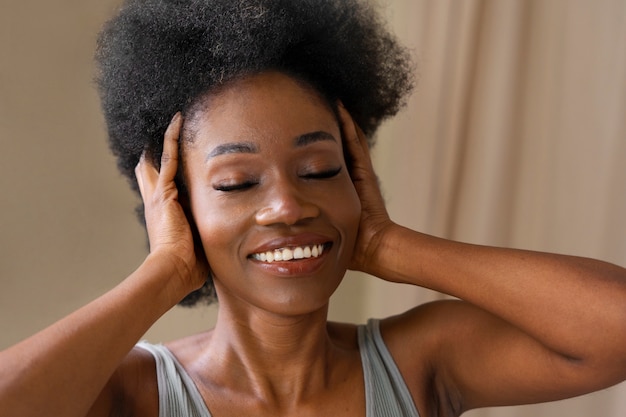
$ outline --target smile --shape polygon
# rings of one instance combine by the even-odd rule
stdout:
[[[311,258],[316,258],[322,255],[324,248],[324,244],[318,244],[316,245],[282,248],[260,253],[256,253],[251,255],[252,258],[258,261],[270,263],[275,262],[281,262]]]

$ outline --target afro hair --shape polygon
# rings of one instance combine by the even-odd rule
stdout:
[[[138,190],[134,170],[144,150],[158,162],[162,150],[164,133],[173,115],[179,111],[188,112],[203,96],[237,78],[269,70],[281,71],[307,82],[331,103],[340,100],[369,139],[384,119],[393,115],[401,108],[413,85],[412,61],[409,54],[388,30],[369,0],[126,0],[117,13],[104,27],[98,39],[96,59],[98,66],[97,82],[108,131],[110,147],[117,159],[119,169],[129,180],[134,190]],[[206,285],[183,300],[182,305],[192,305],[200,301],[212,302],[215,296],[210,277]]]

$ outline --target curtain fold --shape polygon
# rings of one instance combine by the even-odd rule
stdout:
[[[431,234],[474,243],[548,251],[594,257],[626,266],[626,155],[626,2],[619,0],[463,0],[388,0],[386,11],[398,36],[416,52],[420,83],[406,110],[381,129],[373,156],[392,218],[400,223]],[[570,401],[544,405],[471,411],[468,415],[508,417],[521,416],[599,416],[616,417],[626,415],[626,384]],[[385,316],[442,296],[433,292],[367,280],[365,311],[370,315]]]

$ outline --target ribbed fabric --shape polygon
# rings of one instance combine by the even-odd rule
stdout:
[[[358,326],[358,340],[364,374],[366,403],[366,417],[419,417],[418,413],[405,383],[382,338],[380,333],[378,320],[370,319],[366,326]],[[151,353],[155,357],[159,395],[159,417],[212,417],[196,386],[182,366],[170,351],[164,345],[154,345],[141,341],[137,346]]]
[[[211,417],[211,415],[194,383],[182,366],[170,351],[164,345],[153,345],[145,342],[141,342],[136,345],[146,350],[154,356],[156,364],[157,377],[159,397],[159,417]]]
[[[399,370],[396,365],[381,336],[378,320],[370,319],[365,326],[358,326],[358,338],[363,368],[366,394],[366,417],[420,417],[409,391]]]

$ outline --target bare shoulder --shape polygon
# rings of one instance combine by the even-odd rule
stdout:
[[[156,374],[155,361],[152,355],[142,348],[134,347],[117,368],[92,409],[91,416],[104,415],[116,417],[138,416],[145,417],[158,417],[158,387]],[[108,409],[107,413],[98,412],[96,411]]]
[[[461,410],[460,398],[456,395],[457,391],[450,383],[448,376],[443,374],[444,369],[441,365],[446,351],[445,346],[455,340],[455,334],[460,336],[459,329],[467,324],[467,319],[477,314],[476,308],[464,302],[455,300],[442,300],[421,305],[399,315],[382,320],[380,326],[382,336],[410,391],[420,412],[425,415],[459,415]]]
[[[450,299],[431,302],[420,305],[404,313],[381,320],[381,331],[387,344],[397,344],[400,349],[405,346],[407,341],[430,344],[438,342],[437,336],[452,331],[457,327],[465,325],[467,320],[472,320],[478,315],[487,313],[464,301]]]

